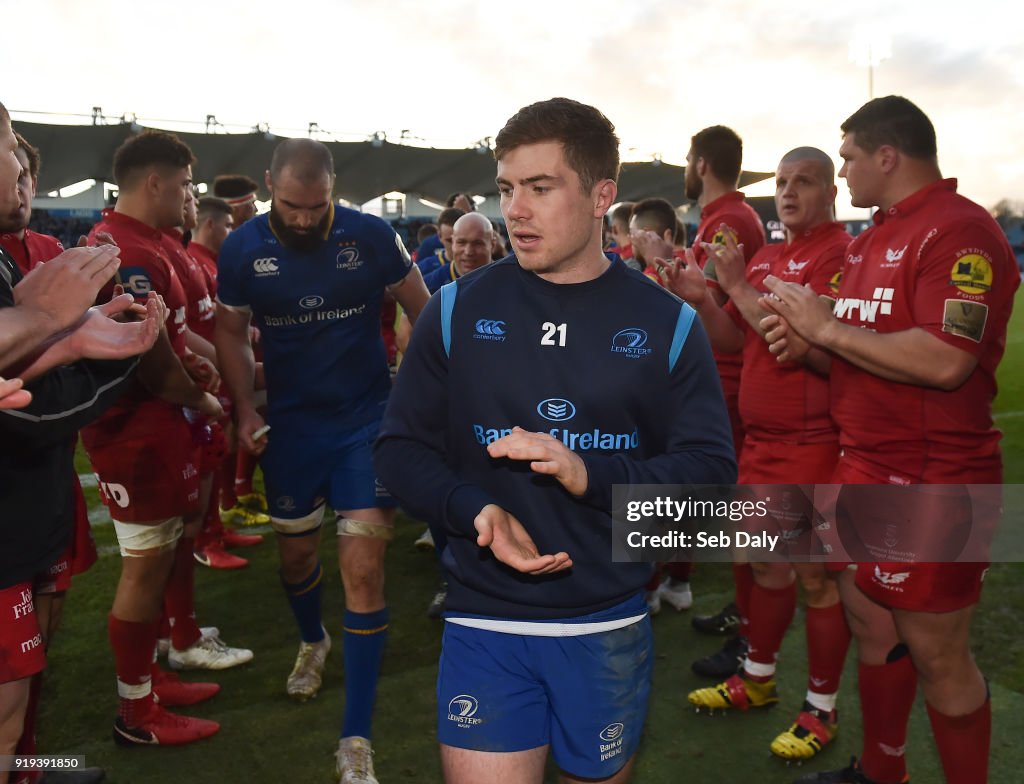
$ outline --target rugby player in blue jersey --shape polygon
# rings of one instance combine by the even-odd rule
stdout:
[[[521,109],[497,135],[495,152],[501,207],[516,253],[446,285],[430,300],[416,327],[386,411],[375,453],[377,473],[404,507],[448,538],[442,556],[450,580],[438,682],[438,730],[444,774],[449,784],[505,781],[540,784],[549,749],[565,781],[626,782],[645,721],[653,660],[651,631],[644,594],[651,564],[611,562],[611,503],[614,483],[733,483],[736,467],[727,415],[708,341],[691,308],[643,276],[602,254],[602,222],[617,194],[618,139],[609,120],[592,107],[559,97]]]
[[[338,553],[345,594],[344,648],[346,683],[345,715],[338,752],[338,773],[345,784],[374,784],[369,738],[376,685],[388,624],[383,588],[383,561],[387,541],[392,537],[395,502],[373,473],[371,451],[391,384],[380,328],[381,299],[388,290],[414,322],[428,297],[420,275],[392,228],[378,218],[333,204],[334,164],[327,146],[309,139],[289,139],[277,146],[265,181],[272,195],[271,213],[251,219],[227,237],[219,255],[216,347],[237,408],[240,445],[261,457],[270,513],[279,544],[282,581],[302,638],[296,664],[287,682],[287,693],[300,701],[316,696],[331,640],[321,623],[321,567],[317,553],[325,505],[337,513]],[[267,395],[267,421],[257,412],[253,385],[254,359],[247,334],[251,320],[262,334]]]

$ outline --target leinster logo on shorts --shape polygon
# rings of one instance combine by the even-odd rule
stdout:
[[[619,331],[612,339],[611,352],[625,355],[630,358],[639,358],[653,353],[653,349],[645,347],[648,337],[647,332],[639,328],[631,327]]]
[[[482,719],[474,718],[479,708],[479,703],[477,699],[471,695],[466,694],[462,694],[455,697],[449,702],[447,718],[463,727],[478,725],[483,723]]]
[[[545,419],[556,422],[563,422],[572,419],[576,413],[576,407],[570,401],[563,399],[552,398],[541,401],[538,405],[536,411]]]

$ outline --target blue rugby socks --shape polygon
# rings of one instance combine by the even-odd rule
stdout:
[[[313,643],[323,640],[325,634],[321,619],[322,591],[322,580],[323,572],[319,560],[310,575],[296,585],[285,581],[283,577],[281,579],[299,629],[301,638],[304,642]]]
[[[371,735],[372,716],[381,662],[386,642],[390,611],[386,608],[370,613],[357,613],[346,609],[344,617],[344,650],[346,691],[344,721],[340,737],[360,736],[369,739]]]

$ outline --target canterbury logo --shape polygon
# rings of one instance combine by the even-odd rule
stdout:
[[[787,266],[787,272],[797,272],[801,271],[808,265],[809,261],[797,262],[790,260]]]
[[[475,330],[478,334],[502,336],[506,334],[505,322],[500,320],[493,320],[481,319],[476,322],[475,326]]]
[[[254,271],[258,274],[271,274],[278,271],[277,260],[275,256],[270,258],[263,258],[255,260],[253,264]]]
[[[880,742],[878,745],[881,751],[887,755],[893,757],[900,757],[904,756],[906,747],[905,744],[898,747],[894,747]]]
[[[908,246],[905,246],[899,250],[887,249],[886,254],[886,261],[891,263],[901,261],[906,251]]]
[[[875,288],[871,301],[857,298],[843,297],[836,300],[834,314],[837,319],[854,318],[854,313],[858,311],[860,320],[866,323],[874,323],[879,315],[892,315],[892,301],[894,297],[894,288]]]

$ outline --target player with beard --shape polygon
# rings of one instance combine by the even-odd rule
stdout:
[[[692,247],[696,262],[703,271],[717,299],[723,304],[726,298],[715,281],[714,258],[708,255],[705,245],[722,247],[727,235],[742,247],[747,264],[766,240],[764,228],[757,214],[745,201],[745,196],[737,188],[742,167],[742,141],[736,132],[726,126],[710,126],[693,135],[687,157],[684,184],[686,198],[699,202],[701,217]],[[737,672],[746,653],[748,608],[753,576],[748,564],[734,564],[735,602],[713,616],[694,616],[691,624],[699,631],[714,633],[733,633],[719,652],[693,662],[692,668],[698,675],[717,678],[727,677]],[[738,407],[740,365],[743,360],[739,354],[716,354],[716,359],[730,417],[737,456],[741,457],[744,435]]]
[[[19,739],[31,741],[31,724],[23,723],[33,686],[44,666],[46,641],[56,617],[41,618],[37,613],[33,594],[54,584],[50,569],[71,540],[75,500],[69,474],[73,474],[74,439],[78,428],[101,414],[130,383],[138,362],[134,357],[154,344],[164,315],[159,298],[148,298],[144,324],[117,324],[108,317],[133,309],[132,299],[119,293],[109,304],[89,310],[88,303],[117,269],[118,248],[78,248],[63,253],[24,276],[7,251],[0,249],[0,350],[0,371],[20,376],[28,385],[15,400],[0,412],[0,508],[0,706],[0,754],[13,754]],[[20,232],[31,188],[18,189],[18,178],[28,163],[17,158],[18,145],[6,108],[0,103],[0,230]],[[92,782],[103,780],[103,771],[90,768],[73,781]],[[8,771],[0,771],[0,782],[8,782]],[[34,750],[30,743],[19,748],[27,753]]]
[[[413,322],[428,298],[420,274],[394,231],[381,219],[333,204],[334,164],[328,147],[310,139],[289,139],[276,147],[265,181],[272,196],[271,213],[254,218],[226,237],[219,260],[216,348],[221,367],[236,405],[240,446],[261,458],[281,560],[280,577],[300,633],[300,649],[285,689],[294,699],[305,700],[317,695],[331,639],[321,621],[322,568],[317,556],[325,505],[337,514],[337,545],[344,592],[345,715],[337,753],[338,771],[344,782],[373,782],[370,742],[373,704],[389,619],[383,592],[384,553],[392,535],[395,501],[373,473],[370,452],[392,383],[379,330],[383,292],[390,291]],[[247,337],[251,320],[261,330],[268,401],[266,419],[257,411],[254,388],[254,357]]]

